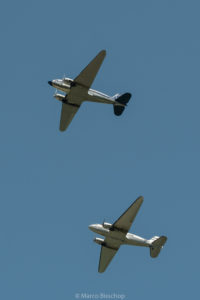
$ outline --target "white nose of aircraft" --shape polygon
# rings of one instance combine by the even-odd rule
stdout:
[[[96,227],[97,229],[97,224],[92,224],[87,227],[90,229],[90,230],[95,232]]]
[[[88,227],[91,231],[93,229],[93,225],[89,225]]]

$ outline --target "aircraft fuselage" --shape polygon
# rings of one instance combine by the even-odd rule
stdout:
[[[88,88],[82,85],[74,83],[75,82],[71,79],[67,78],[65,79],[57,79],[50,81],[49,82],[50,85],[59,90],[67,94],[71,91],[70,90],[76,87],[77,93],[77,97],[74,103],[82,104],[81,103],[81,102],[86,101],[97,102],[111,104],[115,104],[115,100],[111,97],[105,94],[98,91],[92,89],[88,89]],[[117,103],[118,105],[120,104],[118,103]]]
[[[126,234],[120,231],[116,230],[112,230],[105,228],[104,227],[102,224],[93,224],[89,226],[89,228],[90,230],[96,233],[110,238],[114,240],[120,240],[121,242],[121,244],[125,244],[129,245],[140,246],[149,247],[151,244],[149,240],[143,238],[131,233],[128,233]]]

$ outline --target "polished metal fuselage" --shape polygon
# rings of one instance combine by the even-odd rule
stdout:
[[[89,89],[86,87],[78,84],[74,84],[73,86],[73,81],[72,79],[70,83],[68,80],[68,82],[63,79],[56,79],[51,81],[51,85],[57,89],[67,94],[69,93],[71,89],[76,89],[76,93],[77,97],[74,97],[73,103],[80,104],[84,101],[98,102],[101,103],[114,104],[116,103],[112,96],[111,97],[105,94],[98,91],[91,89]]]
[[[120,240],[121,244],[132,245],[136,246],[140,246],[149,247],[151,244],[152,243],[148,240],[134,234],[130,233],[125,233],[121,231],[117,230],[112,230],[104,228],[105,227],[101,224],[93,224],[89,226],[89,228],[90,230],[96,233],[110,238],[114,240]]]

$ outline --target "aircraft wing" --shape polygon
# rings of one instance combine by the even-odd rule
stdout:
[[[60,120],[60,131],[65,131],[71,122],[73,118],[78,110],[80,106],[81,105],[73,104],[62,103],[61,117]]]
[[[128,209],[120,216],[118,220],[114,222],[111,228],[111,230],[115,230],[116,229],[121,231],[125,233],[126,234],[129,230],[138,212],[143,201],[143,197],[141,196],[139,197],[138,197]]]
[[[106,55],[106,51],[104,50],[103,50],[98,53],[98,54],[83,70],[74,80],[74,82],[83,86],[89,89],[92,84],[101,65]]]
[[[112,240],[107,237],[106,237],[104,241],[105,242],[105,246],[101,246],[101,250],[99,263],[98,272],[103,273],[106,269],[117,252],[121,244],[121,242],[115,240],[114,243],[116,244],[113,244],[113,238]]]

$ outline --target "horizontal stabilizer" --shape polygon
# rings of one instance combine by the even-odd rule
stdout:
[[[150,250],[150,255],[153,259],[154,258],[158,256],[160,252],[167,240],[167,237],[166,236],[162,236],[160,237],[156,237],[156,239],[152,238],[153,242],[151,243]]]
[[[120,116],[123,112],[125,108],[125,107],[129,101],[131,97],[131,94],[130,93],[126,93],[122,95],[115,99],[114,110],[115,115]]]
[[[114,105],[114,113],[116,116],[120,116],[123,112],[125,108],[124,106]]]
[[[115,101],[121,104],[126,105],[129,101],[131,97],[131,94],[130,93],[126,93],[118,97]]]

